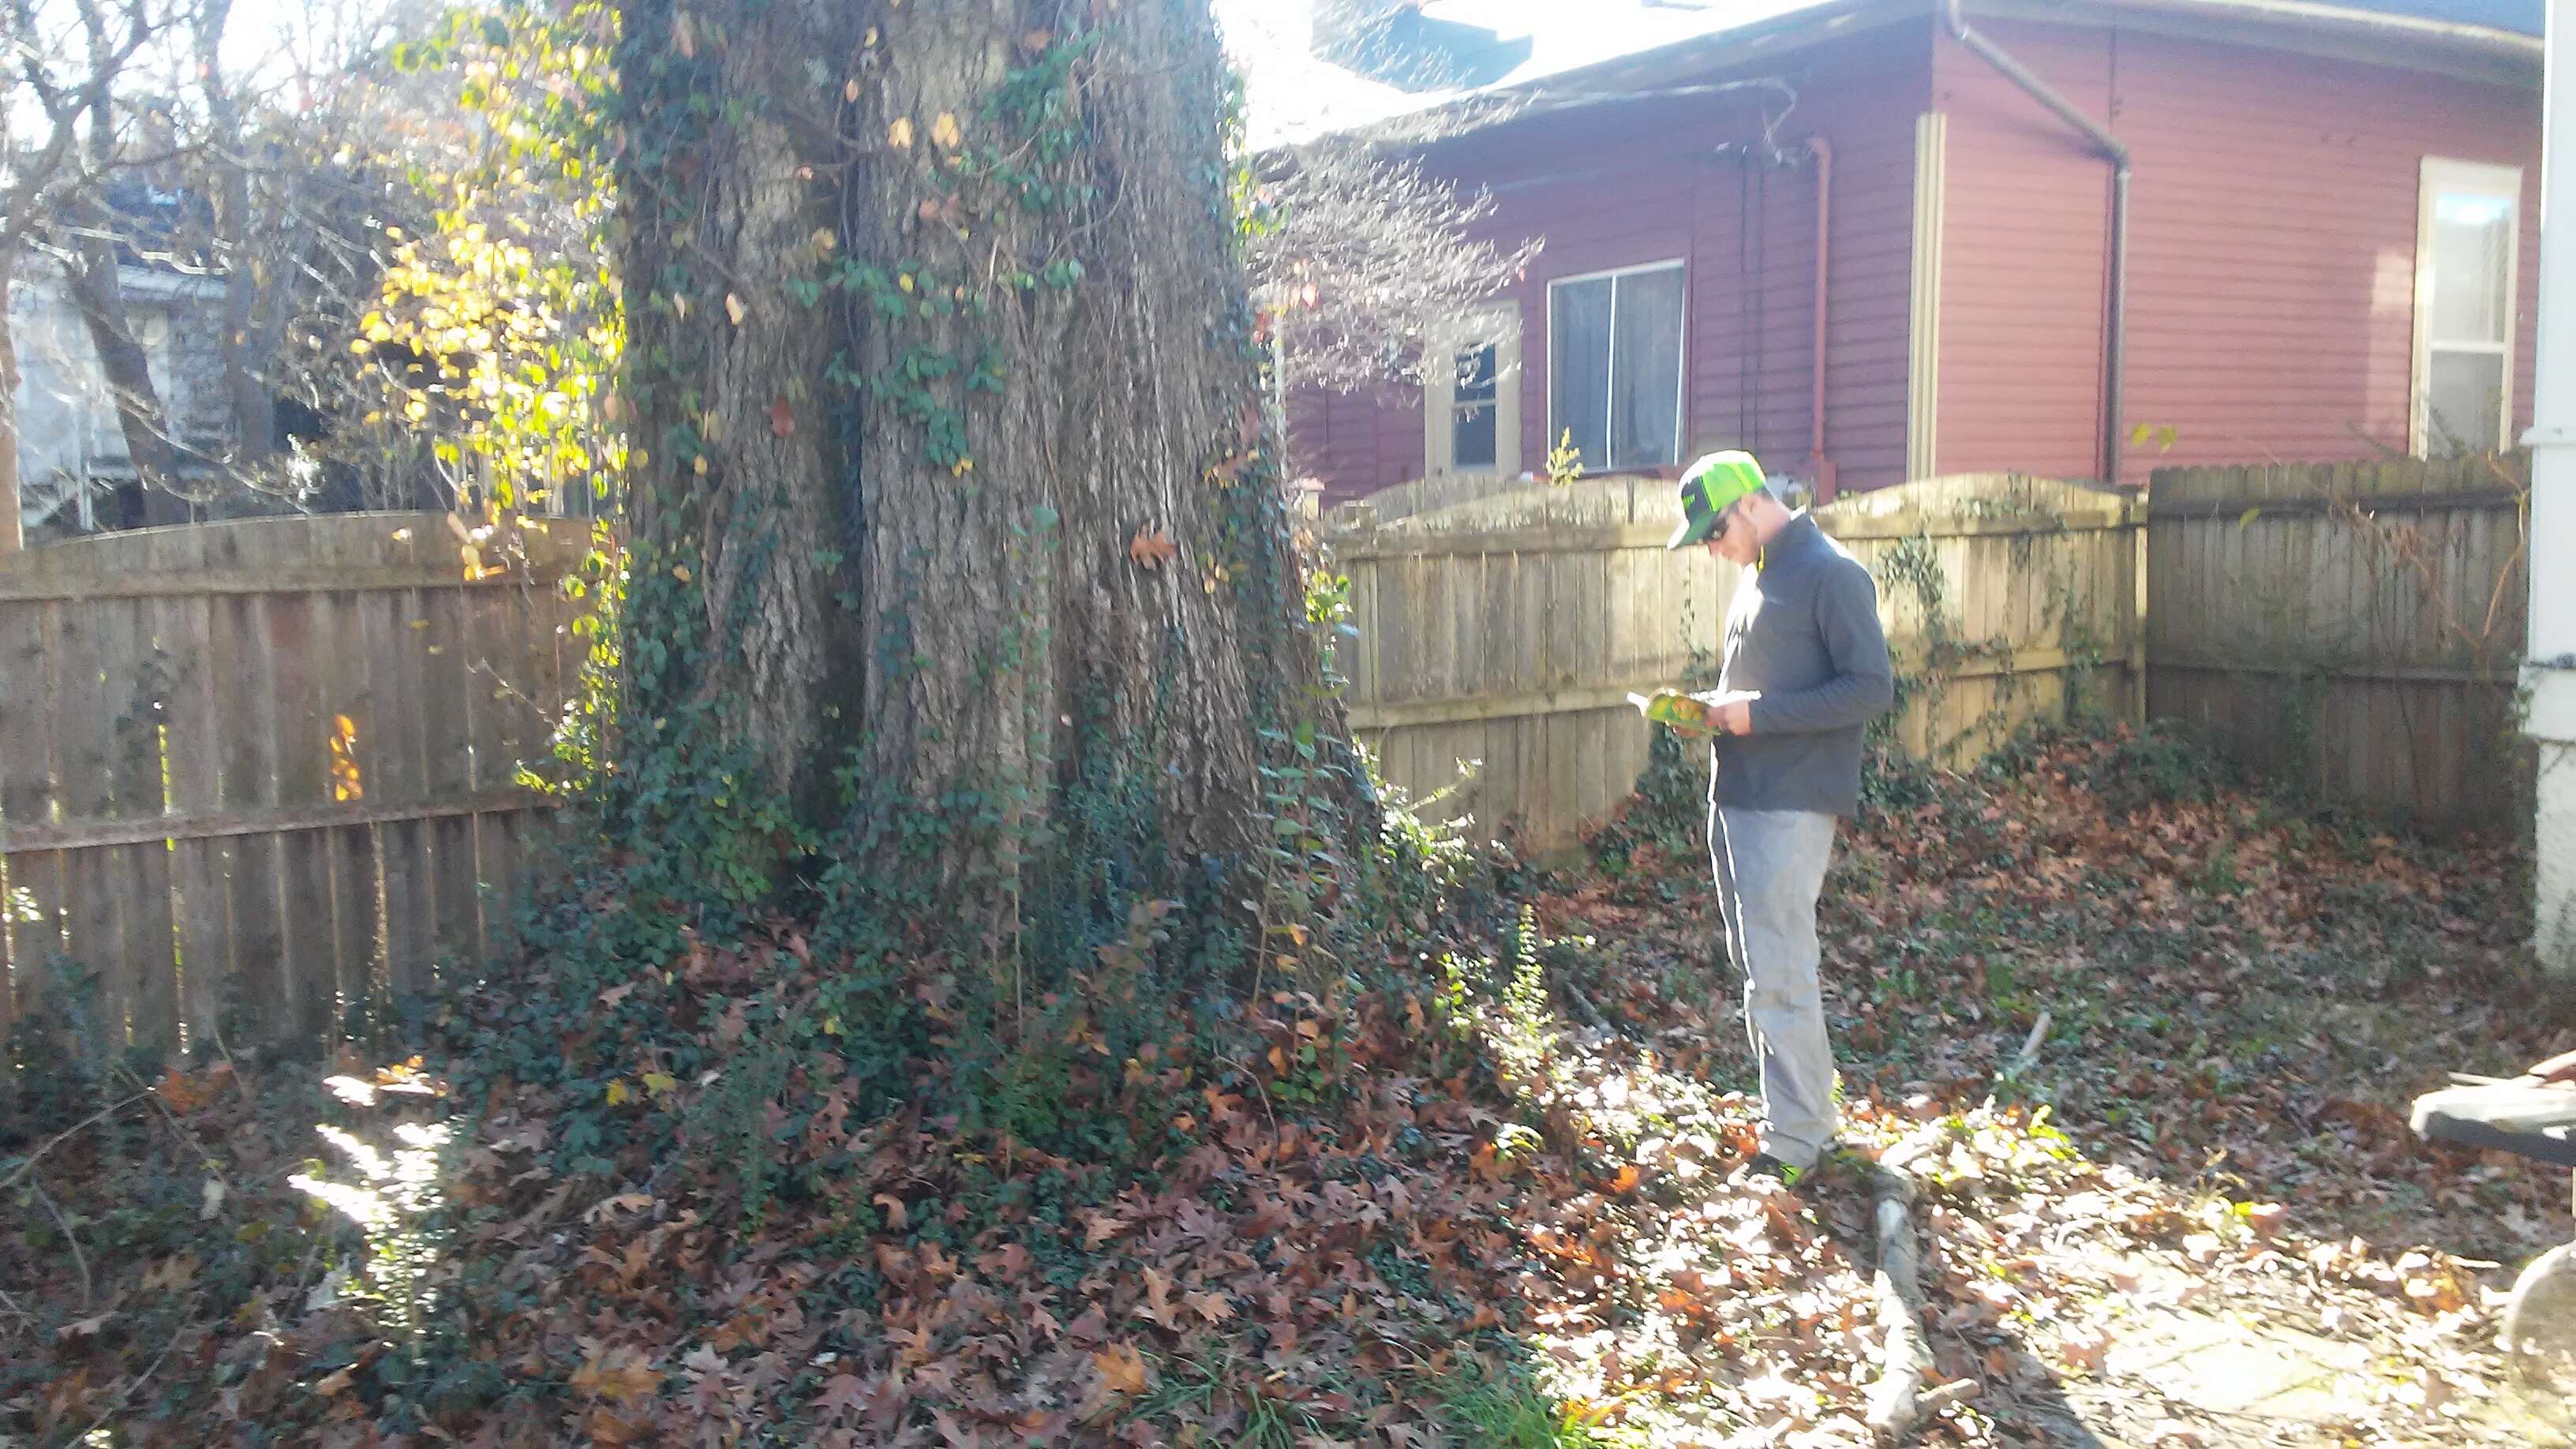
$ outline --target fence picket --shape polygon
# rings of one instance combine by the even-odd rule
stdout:
[[[2242,758],[2331,796],[2384,807],[2434,824],[2495,825],[2529,798],[2532,752],[2509,737],[2510,676],[2524,641],[2520,459],[2475,459],[2159,470],[2150,482],[2148,662],[2154,711],[2202,720]],[[2338,499],[2371,515],[2359,524]]]
[[[473,956],[507,912],[537,800],[512,793],[510,776],[562,696],[570,602],[551,586],[588,542],[584,524],[532,538],[533,577],[468,585],[438,514],[247,520],[88,539],[31,550],[0,563],[0,888],[14,905],[0,934],[0,1032],[35,1006],[57,955],[96,974],[102,1039],[192,1049],[323,1048],[370,993],[429,985],[435,962]],[[515,678],[532,688],[514,720],[500,701],[475,710],[474,689]]]

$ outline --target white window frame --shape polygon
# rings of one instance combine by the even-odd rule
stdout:
[[[1424,380],[1425,472],[1430,476],[1466,473],[1513,477],[1522,472],[1521,403],[1521,312],[1517,304],[1486,307],[1432,334],[1426,341]],[[1456,354],[1467,347],[1488,345],[1495,347],[1495,462],[1461,469],[1455,462]]]
[[[1547,286],[1548,337],[1546,354],[1551,368],[1545,379],[1547,422],[1545,440],[1548,451],[1555,450],[1563,432],[1554,413],[1553,339],[1556,328],[1558,288],[1568,285],[1667,270],[1681,274],[1683,318],[1677,330],[1675,424],[1671,453],[1676,467],[1682,462],[1682,440],[1687,432],[1687,401],[1689,393],[1687,358],[1691,328],[1689,276],[1685,257],[1672,258],[1549,279]],[[1616,376],[1617,296],[1619,290],[1614,284],[1609,329],[1612,350],[1605,367],[1606,386],[1615,400]],[[1605,438],[1605,472],[1619,472],[1614,459],[1606,456],[1610,440]]]
[[[2522,173],[2521,168],[2427,156],[2421,162],[2415,277],[2413,354],[2410,389],[2410,453],[2419,458],[2429,456],[2432,444],[2428,391],[2435,344],[2432,333],[2436,199],[2443,191],[2481,193],[2507,201],[2509,221],[2503,339],[2500,343],[2472,345],[2444,343],[2440,351],[2500,354],[2501,399],[2495,445],[2500,451],[2512,447],[2516,381],[2515,370],[2520,292],[2519,250],[2522,219]]]

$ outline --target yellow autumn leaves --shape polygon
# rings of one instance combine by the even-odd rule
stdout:
[[[658,1098],[675,1089],[677,1084],[675,1077],[660,1071],[645,1071],[639,1078],[643,1092],[649,1097]],[[629,1088],[623,1079],[610,1081],[604,1093],[605,1103],[610,1106],[623,1105],[636,1097],[635,1089]]]
[[[554,480],[578,480],[617,460],[599,456],[608,365],[622,345],[622,326],[612,310],[592,308],[585,300],[594,288],[567,263],[542,264],[531,247],[480,222],[457,222],[424,239],[387,231],[395,247],[381,279],[377,306],[362,318],[350,351],[375,362],[372,374],[386,387],[385,405],[368,414],[370,424],[387,420],[436,436],[442,457],[456,463],[468,452],[488,460],[513,494],[532,492]]]
[[[933,144],[944,150],[955,150],[963,146],[964,138],[962,128],[954,113],[942,111],[937,116],[930,126],[930,138]],[[887,144],[891,149],[908,150],[913,146],[915,139],[914,122],[908,117],[897,117],[888,125]]]

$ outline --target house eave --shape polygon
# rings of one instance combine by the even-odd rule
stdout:
[[[2109,0],[2105,4],[2078,6],[2059,0],[1970,0],[1968,11],[1973,18],[2136,31],[2457,76],[2486,82],[2537,87],[2543,46],[2539,38],[2493,27],[2395,14],[2303,0]]]
[[[1911,17],[1929,17],[1931,0],[1836,0],[1756,22],[1631,53],[1525,81],[1471,91],[1439,105],[1331,133],[1331,137],[1393,148],[1411,147],[1425,132],[1448,138],[1524,117],[1533,107],[1589,103],[1603,94],[1720,68],[1732,68]]]
[[[2417,40],[2439,48],[2527,61],[2536,71],[2544,51],[2542,38],[2494,27],[2297,0],[2114,0],[2120,10],[2240,20],[2291,28],[2304,28],[2387,39]],[[1995,13],[2006,13],[2008,5],[1998,4]],[[1989,7],[1972,5],[1972,11],[1984,11]]]
[[[2358,9],[2310,0],[2109,0],[2079,5],[2063,0],[1969,0],[1972,17],[2096,27],[2114,25],[2234,43],[2335,56],[2509,83],[2538,83],[2542,39],[2495,27]],[[1343,139],[1402,149],[1423,135],[1454,136],[1509,121],[1535,107],[1587,103],[1605,92],[1757,64],[1770,57],[1897,22],[1934,20],[1937,0],[1839,0],[1527,81],[1470,92],[1435,106],[1328,134]],[[1492,119],[1476,117],[1478,108],[1491,108]]]

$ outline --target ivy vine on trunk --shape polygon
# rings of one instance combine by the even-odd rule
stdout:
[[[1120,924],[1135,901],[1169,897],[1205,906],[1236,949],[1198,954],[1202,973],[1302,950],[1313,911],[1374,821],[1320,662],[1268,440],[1227,142],[1232,90],[1206,0],[1045,0],[724,6],[633,0],[622,5],[617,153],[634,463],[626,615],[626,787],[721,773],[732,788],[786,802],[801,826],[759,826],[777,851],[838,825],[843,878],[910,887],[1016,990],[1030,925],[1080,915]],[[1308,862],[1284,903],[1275,876],[1291,852]]]

